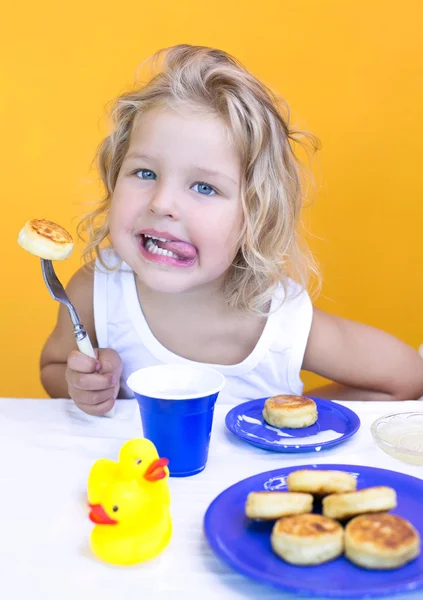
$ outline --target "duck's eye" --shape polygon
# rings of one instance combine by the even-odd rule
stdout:
[[[113,506],[112,510],[114,511],[112,512],[117,512],[118,510],[118,506],[114,505],[116,506]]]
[[[136,459],[136,464],[138,465],[142,463],[142,459],[138,459],[140,458]]]

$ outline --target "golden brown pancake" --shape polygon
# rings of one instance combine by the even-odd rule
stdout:
[[[27,222],[20,232],[18,238],[19,245],[32,254],[48,260],[63,260],[70,256],[74,246],[72,236],[61,226],[51,221],[43,219],[34,219]]]
[[[420,536],[410,522],[396,515],[380,513],[369,515],[363,515],[356,517],[349,522],[345,531],[345,553],[347,558],[359,566],[370,569],[393,569],[404,565],[418,556],[420,552]]]
[[[267,520],[273,520],[285,516],[306,513],[311,513],[313,505],[313,496],[310,494],[285,492],[286,491],[273,491],[269,492],[264,491],[260,492],[252,492],[248,495],[245,509],[247,517],[252,519]]]
[[[289,491],[296,492],[304,492],[321,496],[329,494],[355,491],[357,483],[355,477],[346,472],[333,470],[324,470],[305,469],[296,471],[290,473],[286,480]]]
[[[299,515],[281,518],[276,522],[271,535],[271,544],[275,553],[289,563],[299,565],[315,565],[324,563],[341,555],[343,551],[343,544],[344,532],[342,527],[338,522],[318,514],[303,514]]]
[[[396,507],[397,503],[396,493],[394,489],[386,486],[376,486],[349,493],[333,494],[326,496],[323,500],[323,514],[329,518],[344,520],[357,515],[368,513],[387,511]]]
[[[275,427],[282,428],[300,428],[307,427],[315,423],[318,417],[316,404],[312,399],[301,396],[289,395],[279,395],[266,399],[263,410],[263,419],[269,424]]]

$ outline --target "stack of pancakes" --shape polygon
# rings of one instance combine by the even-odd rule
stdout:
[[[372,487],[356,491],[356,478],[348,473],[340,471],[312,470],[300,470],[291,473],[287,478],[288,491],[260,492],[250,492],[246,504],[246,516],[252,519],[276,520],[271,536],[271,544],[274,552],[285,561],[297,565],[318,565],[334,559],[344,554],[352,562],[361,567],[369,569],[393,569],[403,566],[418,556],[420,552],[420,539],[418,533],[408,520],[386,512],[397,506],[396,490],[385,486]],[[312,514],[314,498],[322,500],[322,514]]]

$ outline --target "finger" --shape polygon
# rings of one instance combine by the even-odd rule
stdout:
[[[111,397],[101,403],[97,404],[89,404],[76,402],[77,406],[82,410],[88,414],[95,416],[101,416],[105,414],[110,411],[113,407],[115,403],[115,397]]]
[[[91,392],[94,391],[99,391],[113,389],[117,381],[116,376],[112,373],[103,374],[95,373],[81,373],[68,368],[66,371],[66,379],[69,385],[78,390],[82,390]]]
[[[79,405],[94,406],[104,403],[116,398],[116,394],[114,389],[103,390],[99,391],[84,391],[73,389],[68,391],[72,392],[71,396],[75,402]]]
[[[100,365],[99,361],[82,353],[78,351],[74,350],[69,354],[68,358],[67,363],[70,369],[84,373],[93,373],[99,370]]]
[[[98,356],[101,366],[100,372],[119,372],[122,367],[122,362],[120,357],[117,352],[111,349],[100,349]]]

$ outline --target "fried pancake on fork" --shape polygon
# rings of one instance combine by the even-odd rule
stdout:
[[[27,251],[34,255],[47,260],[63,260],[69,257],[73,251],[74,245],[72,237],[63,227],[53,222],[43,219],[34,219],[27,222],[18,235],[18,244]]]

